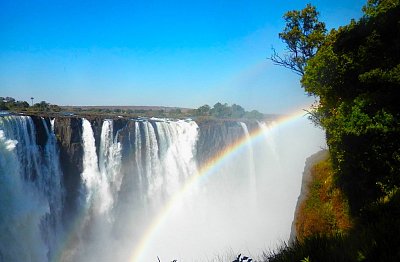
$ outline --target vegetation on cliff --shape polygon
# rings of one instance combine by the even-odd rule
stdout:
[[[343,234],[351,228],[351,223],[349,215],[349,209],[345,197],[340,189],[335,184],[331,163],[329,158],[328,158],[312,166],[310,174],[311,178],[311,181],[308,186],[309,190],[299,208],[295,224],[296,230],[296,236],[299,241],[302,241],[307,238],[316,235],[329,234],[327,235]]]
[[[347,25],[331,31],[324,39],[315,54],[307,59],[301,81],[302,87],[311,95],[316,97],[318,101],[311,113],[311,119],[325,129],[331,158],[332,176],[328,175],[332,188],[326,191],[320,181],[328,171],[329,163],[321,163],[316,166],[316,179],[311,186],[311,195],[304,204],[303,214],[298,222],[305,226],[303,234],[293,245],[282,248],[281,252],[266,257],[270,261],[299,261],[307,257],[309,261],[400,261],[400,190],[400,121],[400,18],[400,2],[396,0],[369,0],[363,10],[365,15],[358,21],[352,21]],[[347,225],[341,231],[322,221],[337,220],[335,213],[330,213],[328,207],[336,202],[335,197],[326,197],[324,192],[331,192],[334,196],[336,189],[344,194],[336,200],[343,204],[348,203],[353,226],[346,231]],[[298,30],[298,24],[288,24],[293,31]],[[293,37],[296,43],[300,43],[300,38]]]

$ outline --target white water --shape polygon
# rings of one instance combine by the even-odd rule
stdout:
[[[42,118],[42,123],[45,129],[47,140],[44,150],[43,158],[41,166],[41,175],[38,176],[37,183],[39,191],[45,193],[49,206],[49,210],[45,217],[42,221],[41,226],[44,233],[45,242],[48,243],[49,249],[52,253],[56,252],[62,240],[64,229],[62,223],[62,217],[64,189],[62,183],[62,175],[56,138],[54,132],[54,120],[50,122],[51,126],[50,131],[44,118]],[[55,254],[50,254],[51,259]]]
[[[79,261],[95,261],[100,252],[106,254],[111,252],[110,245],[112,229],[114,218],[112,212],[113,205],[117,195],[121,182],[119,175],[120,159],[121,159],[119,142],[114,143],[113,136],[113,128],[111,120],[104,120],[102,128],[99,155],[99,160],[97,156],[94,134],[91,124],[88,120],[83,118],[82,123],[83,163],[83,171],[81,175],[84,187],[82,193],[85,201],[82,205],[83,216],[79,226],[73,234],[80,242],[72,246],[72,250],[68,250],[61,260],[66,261],[74,260]]]
[[[65,252],[64,258],[73,260],[82,261],[126,261],[144,230],[166,203],[170,196],[179,190],[187,178],[196,173],[195,149],[198,133],[198,128],[195,122],[177,121],[164,121],[158,120],[154,122],[145,121],[135,122],[133,128],[128,130],[128,141],[124,163],[122,159],[122,144],[117,140],[122,129],[114,133],[112,120],[104,120],[102,127],[100,139],[99,158],[97,158],[93,129],[89,121],[82,119],[83,165],[83,171],[81,175],[84,186],[83,195],[85,200],[84,207],[85,213],[80,226],[75,234],[77,239],[80,239],[80,244],[73,247],[73,251]],[[132,166],[132,170],[125,166]]]
[[[122,181],[122,176],[120,172],[121,166],[121,145],[113,135],[114,130],[113,127],[113,120],[104,120],[102,127],[100,144],[99,159],[100,173],[101,173],[100,177],[104,180],[105,187],[108,187],[107,192],[109,198],[107,201],[108,208],[113,205],[113,201],[117,198],[117,194],[120,189]]]
[[[48,130],[47,124],[43,121],[47,137],[47,141],[44,147],[40,149],[36,144],[35,129],[32,120],[25,116],[6,116],[0,118],[0,226],[0,261],[46,261],[53,257],[62,236],[61,212],[63,205],[63,194],[61,182],[61,173],[59,167],[59,162],[54,133]]]
[[[246,146],[247,152],[247,158],[245,161],[248,165],[247,171],[248,173],[250,185],[249,189],[249,193],[256,193],[257,189],[256,188],[256,180],[255,163],[254,158],[253,147],[248,129],[245,123],[241,122],[240,123],[240,124],[244,132],[245,136],[247,140]]]

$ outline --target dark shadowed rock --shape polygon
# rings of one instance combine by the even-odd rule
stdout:
[[[42,149],[45,147],[48,137],[43,124],[42,117],[38,116],[31,116],[31,118],[34,124],[36,132],[35,131],[36,142],[38,146]],[[48,118],[44,118],[48,128],[49,128],[49,120]]]
[[[82,131],[82,119],[78,118],[59,117],[55,119],[55,125],[54,130],[60,150],[61,167],[63,174],[63,181],[65,188],[65,212],[64,217],[67,218],[69,214],[76,214],[77,206],[81,188],[81,174],[83,170],[83,162],[82,164],[83,156]]]

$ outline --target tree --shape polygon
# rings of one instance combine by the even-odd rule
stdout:
[[[15,102],[15,107],[20,109],[24,109],[29,108],[29,103],[25,101],[19,101]]]
[[[56,105],[50,105],[50,111],[56,112],[60,112],[62,110],[60,106]]]
[[[260,120],[264,118],[264,115],[258,111],[257,110],[253,110],[249,112],[246,112],[245,117],[251,119],[256,119]]]
[[[9,103],[10,103],[10,104],[15,102],[15,99],[11,97],[6,97],[5,99],[4,97],[4,102]]]
[[[368,0],[366,5],[363,7],[363,11],[364,11],[366,17],[372,17],[376,16],[381,13],[384,13],[390,9],[394,8],[399,3],[398,0]]]
[[[196,110],[196,114],[202,116],[206,116],[210,114],[210,111],[211,109],[209,105],[206,104],[200,107]]]
[[[235,118],[240,118],[244,116],[245,114],[245,109],[239,105],[235,104],[234,103],[231,107],[232,113],[232,117]]]
[[[39,111],[49,111],[50,104],[45,101],[41,101],[40,103],[33,104],[35,105],[33,107],[37,109]]]
[[[282,56],[279,55],[273,47],[273,53],[270,58],[274,63],[274,64],[288,68],[299,75],[304,75],[304,69],[308,60],[315,55],[318,49],[324,41],[326,34],[325,23],[318,21],[318,17],[319,13],[317,12],[315,7],[308,3],[304,9],[299,11],[297,10],[290,11],[284,14],[284,18],[286,22],[286,26],[283,31],[279,35],[282,41],[286,44],[287,52]]]
[[[231,116],[231,109],[228,105],[227,103],[222,104],[219,102],[214,105],[212,111],[211,109],[211,113],[214,117],[221,118],[226,118]]]

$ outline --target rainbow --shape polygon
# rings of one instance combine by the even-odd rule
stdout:
[[[178,192],[175,193],[159,213],[153,220],[148,227],[139,242],[135,247],[129,261],[134,262],[143,261],[143,256],[146,252],[156,234],[163,226],[163,225],[172,211],[184,197],[193,187],[197,183],[201,180],[217,172],[221,166],[233,156],[235,155],[248,144],[266,135],[270,132],[279,127],[282,127],[305,116],[305,110],[298,110],[274,121],[273,125],[266,131],[260,128],[251,131],[249,137],[244,136],[221,151],[217,155],[210,159],[198,169],[198,172],[190,177]]]

